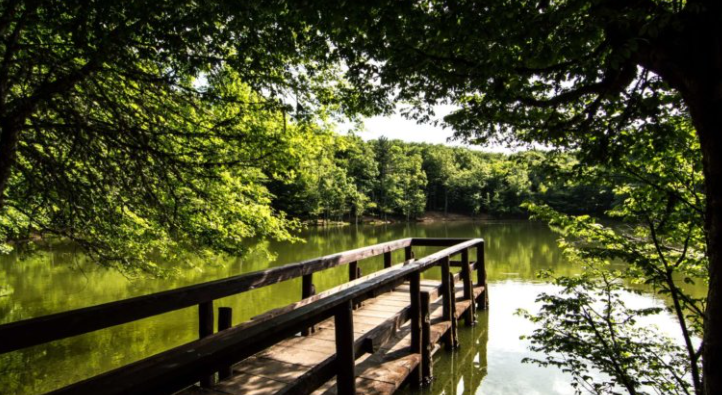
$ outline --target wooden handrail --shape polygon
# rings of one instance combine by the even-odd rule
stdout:
[[[468,239],[462,242],[405,265],[398,265],[384,270],[383,274],[289,311],[246,322],[232,328],[186,344],[136,362],[57,390],[53,394],[142,394],[172,393],[196,382],[198,378],[216,371],[220,367],[248,357],[309,326],[317,323],[335,314],[340,307],[369,296],[386,287],[394,286],[411,275],[425,271],[450,256],[483,244],[483,239]]]
[[[264,270],[162,292],[122,300],[0,325],[0,354],[17,350],[118,325],[204,303],[217,299],[288,280],[351,262],[376,256],[410,246],[412,242],[411,237],[369,246]]]

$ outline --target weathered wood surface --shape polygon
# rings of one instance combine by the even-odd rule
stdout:
[[[344,264],[391,252],[411,245],[412,239],[407,238],[356,249],[277,267],[263,271],[244,274],[210,282],[84,308],[0,325],[0,354],[105,328],[204,303],[217,299],[288,280]]]
[[[336,326],[332,318],[320,323],[316,332],[306,337],[293,336],[233,366],[233,377],[209,389],[225,395],[244,394],[338,394],[333,366],[337,364],[335,352]],[[392,394],[420,364],[420,354],[411,352],[411,333],[409,284],[405,284],[392,291],[367,301],[353,312],[353,331],[354,351],[357,356],[355,367],[356,375],[355,386],[358,394]],[[419,286],[434,302],[429,304],[429,317],[431,324],[428,342],[435,345],[451,327],[451,323],[443,319],[442,301],[439,291],[441,285],[438,281],[424,280]],[[455,288],[456,310],[460,316],[472,303],[464,298],[464,286],[460,284]],[[179,395],[192,395],[200,392],[196,386],[183,391]],[[477,286],[474,290],[474,296],[480,295],[483,289]]]

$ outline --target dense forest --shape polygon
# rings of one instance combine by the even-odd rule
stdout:
[[[401,220],[412,221],[423,217],[426,212],[433,211],[446,215],[451,213],[472,216],[490,216],[497,217],[522,216],[527,213],[520,205],[526,201],[545,203],[559,211],[573,214],[590,213],[601,215],[611,207],[614,197],[610,187],[603,184],[577,181],[571,174],[576,171],[577,161],[572,154],[537,151],[526,151],[513,154],[490,153],[466,148],[406,142],[384,138],[366,141],[352,134],[342,136],[331,133],[307,140],[308,157],[298,165],[294,177],[269,183],[274,208],[295,217],[307,220],[360,222],[364,220]]]

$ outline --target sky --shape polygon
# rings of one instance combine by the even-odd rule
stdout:
[[[450,141],[449,139],[453,134],[453,129],[429,124],[419,124],[413,120],[406,119],[398,111],[390,116],[380,116],[364,119],[364,129],[356,134],[364,140],[372,140],[384,136],[390,139],[397,139],[409,142],[421,142],[454,146],[464,146],[472,149],[490,152],[498,152],[509,153],[524,150],[518,148],[512,149],[504,146],[496,145],[481,146],[464,144],[459,141]],[[454,107],[449,105],[435,107],[436,118],[439,119],[453,111]],[[351,123],[343,123],[337,126],[340,133],[346,133],[354,127]]]

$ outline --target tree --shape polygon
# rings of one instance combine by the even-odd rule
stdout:
[[[330,43],[308,36],[306,24],[289,13],[283,2],[267,3],[263,7],[227,2],[160,1],[156,2],[58,1],[10,0],[0,3],[0,230],[3,240],[20,239],[34,233],[73,239],[98,259],[124,270],[154,270],[156,253],[172,258],[177,251],[240,253],[244,238],[261,235],[287,239],[290,222],[270,208],[270,197],[264,186],[269,178],[283,178],[298,157],[294,151],[305,128],[299,125],[314,115],[316,103],[308,98],[325,66],[308,59],[324,60]],[[293,94],[299,105],[293,113],[281,100]],[[293,125],[289,113],[295,115],[297,125]]]
[[[426,176],[422,169],[422,160],[421,155],[416,148],[394,145],[391,149],[391,166],[392,172],[390,178],[390,186],[388,190],[388,194],[391,198],[391,203],[395,210],[406,218],[407,222],[423,213],[426,201],[425,189],[427,182]]]
[[[585,160],[592,161],[620,154],[630,136],[623,136],[623,131],[652,129],[664,139],[675,127],[663,123],[673,115],[689,113],[700,144],[706,195],[705,220],[706,242],[710,257],[708,306],[703,349],[705,390],[709,395],[722,392],[722,213],[722,133],[722,2],[711,0],[585,0],[512,2],[500,0],[492,1],[369,2],[348,10],[347,4],[325,7],[318,22],[348,63],[348,79],[360,89],[380,92],[415,105],[417,119],[428,120],[432,104],[451,101],[462,108],[444,119],[457,130],[457,135],[473,142],[522,140],[581,149]],[[342,10],[346,18],[333,18]],[[356,27],[351,33],[346,26]]]
[[[542,325],[531,338],[535,349],[546,353],[545,361],[537,360],[538,364],[550,363],[571,369],[580,384],[595,389],[594,381],[585,371],[585,361],[615,377],[631,394],[638,393],[643,385],[651,386],[663,393],[705,393],[699,365],[702,349],[697,347],[695,339],[702,336],[706,318],[706,300],[685,292],[685,284],[709,281],[708,260],[704,228],[701,159],[691,154],[699,148],[688,123],[680,118],[677,132],[662,140],[651,134],[634,136],[639,141],[629,145],[623,161],[611,161],[587,170],[581,177],[614,184],[616,194],[621,198],[610,214],[625,222],[625,226],[608,227],[598,224],[588,216],[570,217],[556,213],[547,207],[530,205],[531,211],[546,221],[564,238],[561,244],[568,258],[585,266],[585,274],[577,278],[548,276],[564,289],[561,295],[541,295],[538,300],[543,303],[542,314],[531,318]],[[668,309],[678,322],[682,343],[673,343],[635,325],[636,318],[660,312],[658,308],[635,310],[626,307],[620,300],[623,287],[635,284],[649,284],[666,300]],[[610,268],[615,259],[629,264],[623,270]],[[610,392],[608,385],[601,385],[596,392]]]

